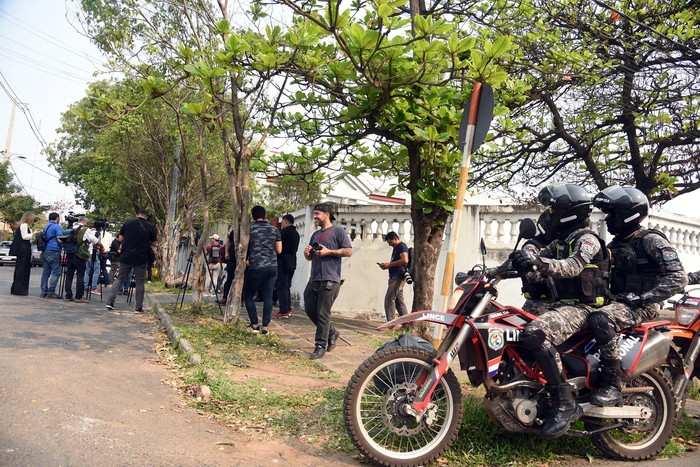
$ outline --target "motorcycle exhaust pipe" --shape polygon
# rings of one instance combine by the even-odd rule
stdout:
[[[651,369],[658,366],[668,358],[671,342],[668,337],[654,330],[650,330],[647,336],[646,342],[643,347],[643,351],[640,350],[642,346],[640,341],[637,352],[629,351],[622,357],[622,367],[628,372],[628,376],[630,380]]]

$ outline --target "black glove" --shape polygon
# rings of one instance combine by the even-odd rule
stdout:
[[[519,272],[518,273],[522,275],[533,271],[533,265],[535,265],[537,261],[537,256],[533,253],[524,250],[520,250],[513,255],[512,262],[512,267]]]
[[[700,283],[700,271],[696,271],[698,272],[692,272],[688,273],[688,285],[692,285]]]
[[[643,306],[642,298],[638,295],[633,293],[624,293],[616,296],[615,300],[626,304],[633,308],[639,308]]]

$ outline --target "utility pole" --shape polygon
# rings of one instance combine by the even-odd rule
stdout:
[[[5,145],[3,161],[6,162],[9,160],[11,152],[10,153],[11,147],[12,138],[14,122],[16,110],[16,104],[13,102],[10,116],[7,136]]]

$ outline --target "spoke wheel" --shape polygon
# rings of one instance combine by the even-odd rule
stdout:
[[[644,419],[607,420],[595,419],[585,419],[584,424],[589,431],[621,422],[628,424],[623,427],[593,435],[592,439],[595,445],[605,454],[616,459],[637,461],[648,459],[660,453],[670,440],[675,426],[675,411],[673,391],[667,378],[658,369],[653,369],[622,385],[626,387],[651,387],[650,391],[623,394],[624,405],[630,405],[644,408],[651,415]]]
[[[370,357],[356,370],[347,388],[344,403],[345,422],[351,439],[360,452],[379,465],[406,466],[422,465],[434,459],[446,450],[456,436],[462,418],[461,391],[454,373],[450,370],[444,375],[432,396],[426,410],[417,419],[407,411],[417,387],[419,376],[432,367],[432,356],[423,350],[409,347],[394,347],[377,353]]]

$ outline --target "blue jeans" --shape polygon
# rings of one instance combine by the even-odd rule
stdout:
[[[43,271],[41,281],[42,294],[55,294],[55,290],[61,273],[61,251],[47,250],[42,253]]]
[[[86,267],[84,277],[84,287],[87,291],[90,280],[91,265],[91,261],[93,265],[92,268],[92,289],[98,288],[98,282],[100,270],[100,265],[99,256],[95,255],[95,260],[96,261],[92,262],[92,254],[91,257],[86,260]]]
[[[263,319],[262,326],[267,327],[271,321],[272,311],[272,295],[277,276],[277,266],[273,266],[255,269],[247,269],[245,272],[244,284],[242,293],[246,309],[248,313],[251,325],[258,325],[258,315],[254,299],[257,289],[262,290],[263,306]]]

